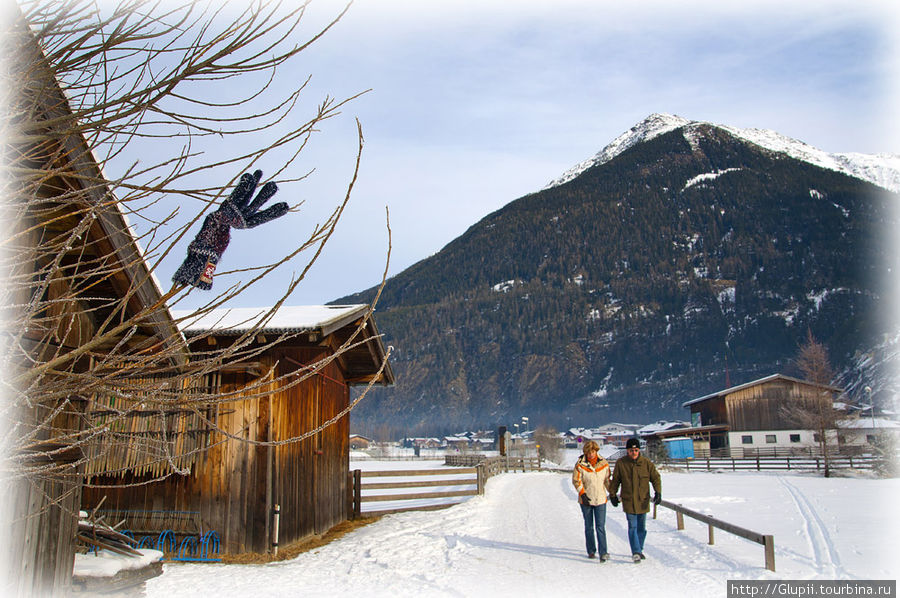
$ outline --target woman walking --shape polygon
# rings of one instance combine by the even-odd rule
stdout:
[[[611,475],[609,463],[598,454],[599,446],[594,440],[588,440],[583,447],[583,455],[578,458],[573,471],[572,482],[578,493],[578,501],[583,515],[587,556],[595,559],[599,548],[599,561],[604,562],[609,559],[605,529],[606,505]]]

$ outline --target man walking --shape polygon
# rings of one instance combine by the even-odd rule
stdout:
[[[643,549],[646,532],[646,515],[649,511],[650,499],[649,487],[651,483],[654,489],[653,504],[658,505],[661,501],[661,478],[654,464],[646,457],[640,454],[640,441],[636,438],[630,438],[626,444],[627,455],[616,461],[610,488],[610,501],[614,507],[618,506],[619,499],[616,495],[620,488],[622,507],[626,514],[628,526],[628,536],[632,554],[633,562],[638,563],[644,558]]]

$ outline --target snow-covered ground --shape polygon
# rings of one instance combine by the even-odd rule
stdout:
[[[686,530],[677,531],[674,512],[661,508],[658,520],[648,519],[647,561],[631,564],[622,509],[609,510],[606,524],[612,561],[603,563],[585,558],[581,515],[567,473],[508,473],[488,480],[485,494],[444,510],[393,514],[292,560],[264,565],[166,564],[163,575],[147,582],[147,596],[165,598],[202,594],[220,598],[359,595],[374,596],[539,596],[588,593],[601,595],[722,597],[728,580],[831,580],[898,579],[900,544],[893,505],[900,490],[900,479],[825,478],[793,473],[663,473],[664,498],[740,526],[775,537],[776,573],[765,570],[763,547],[716,529],[714,546],[707,545],[707,526],[686,518]],[[382,469],[399,469],[397,462],[381,463]]]

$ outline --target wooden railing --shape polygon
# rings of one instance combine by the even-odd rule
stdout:
[[[484,465],[488,478],[499,473],[515,472],[538,471],[542,469],[542,461],[540,457],[510,456],[487,457],[479,454],[465,454],[461,455],[446,455],[445,460],[445,466],[468,467]]]
[[[825,467],[825,458],[820,456],[787,456],[779,457],[757,456],[755,457],[704,457],[689,459],[667,459],[663,462],[670,467],[684,468],[686,470],[703,470],[707,471],[726,469],[737,471],[756,470],[754,471],[770,470],[823,471]],[[877,466],[879,458],[868,455],[855,456],[849,455],[828,456],[828,465],[830,469],[854,469],[871,470]]]
[[[448,455],[445,459],[445,464],[453,468],[426,469],[422,470],[350,471],[348,509],[352,518],[368,517],[413,510],[435,510],[452,506],[459,502],[446,500],[483,494],[486,480],[499,473],[537,471],[541,470],[541,459],[537,457],[496,457],[490,458],[476,454]],[[384,508],[362,508],[365,503],[401,503]],[[373,478],[392,478],[405,479],[389,481],[368,481]],[[402,489],[415,490],[410,492],[390,492]],[[448,490],[444,489],[464,486],[469,488]],[[372,494],[371,491],[387,491],[382,494]]]
[[[433,510],[449,507],[457,502],[440,501],[436,503],[433,499],[443,499],[465,497],[483,494],[483,468],[470,467],[454,469],[396,470],[384,471],[365,471],[355,470],[350,472],[350,482],[349,511],[354,519],[362,517],[369,517],[412,510]],[[386,508],[362,510],[362,504],[390,502],[400,504]],[[368,481],[373,478],[417,478],[388,481]],[[462,490],[442,490],[448,487],[452,488],[463,486],[470,487]],[[397,489],[415,490],[411,492],[389,492]],[[367,491],[389,491],[382,494],[371,494]],[[427,500],[429,504],[415,504],[415,502]],[[442,488],[439,490],[427,490],[431,488]]]
[[[765,569],[775,572],[774,536],[761,534],[717,519],[711,516],[697,512],[669,501],[663,500],[659,505],[676,511],[677,530],[684,530],[684,515],[707,524],[708,528],[708,545],[714,545],[714,527],[762,545],[764,549]],[[657,505],[653,507],[653,519],[657,518]]]

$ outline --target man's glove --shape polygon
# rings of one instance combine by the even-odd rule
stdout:
[[[610,495],[609,496],[609,501],[612,505],[614,507],[618,507],[619,503],[619,498],[614,494]]]
[[[277,192],[277,186],[273,181],[265,184],[252,202],[250,201],[263,172],[257,169],[253,174],[245,173],[227,200],[214,212],[208,215],[195,239],[188,246],[187,257],[171,279],[177,284],[191,285],[204,290],[211,289],[215,267],[230,242],[230,228],[252,228],[284,215],[289,209],[287,203],[279,202],[264,210],[259,211],[263,204]]]
[[[656,494],[655,492],[653,499],[653,503],[654,505],[658,505],[660,504],[662,499],[661,495],[662,494],[657,492]]]
[[[588,497],[587,497],[586,493],[583,493],[579,495],[579,500],[578,498],[579,503],[585,506],[590,506],[590,502]]]

